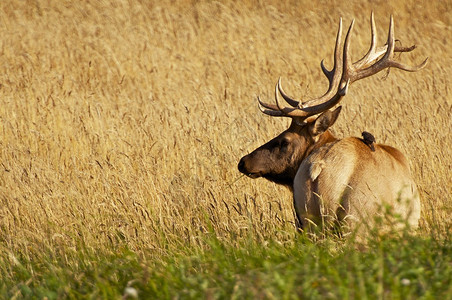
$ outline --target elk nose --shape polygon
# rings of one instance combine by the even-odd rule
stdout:
[[[238,169],[241,173],[245,173],[245,163],[243,158],[240,159],[242,160],[240,160],[238,165]]]

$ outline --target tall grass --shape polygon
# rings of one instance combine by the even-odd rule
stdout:
[[[353,243],[338,243],[328,239],[319,243],[301,235],[284,244],[272,239],[260,244],[252,237],[242,240],[237,246],[219,239],[213,231],[201,238],[207,249],[182,246],[179,253],[154,259],[146,255],[141,256],[127,248],[117,249],[113,252],[97,252],[85,248],[81,251],[67,251],[64,256],[42,257],[38,262],[21,257],[1,255],[12,263],[5,271],[2,267],[3,281],[0,285],[0,294],[5,298],[30,297],[51,299],[62,298],[114,298],[171,299],[175,298],[192,299],[221,299],[225,298],[240,299],[366,299],[450,299],[452,282],[452,268],[450,262],[452,252],[450,237],[440,240],[430,236],[414,236],[406,233],[398,236],[376,235],[371,237],[366,250],[356,251]]]
[[[338,19],[341,15],[347,23],[356,17],[352,54],[355,58],[366,51],[369,43],[369,18],[371,9],[375,12],[380,44],[384,42],[390,14],[394,14],[396,35],[403,45],[418,44],[414,53],[400,57],[402,61],[414,64],[430,56],[428,68],[412,74],[392,69],[387,77],[378,75],[354,84],[343,103],[344,108],[334,130],[337,136],[359,135],[364,129],[373,133],[379,142],[395,146],[407,154],[422,197],[421,237],[436,234],[438,239],[445,238],[450,227],[452,154],[450,149],[452,120],[450,45],[451,21],[451,2],[398,1],[393,3],[364,1],[340,2],[270,2],[109,1],[36,1],[1,1],[0,6],[0,66],[0,237],[2,276],[21,281],[17,287],[1,286],[10,295],[28,295],[18,287],[29,286],[47,268],[57,268],[44,276],[60,278],[64,272],[76,283],[85,283],[99,272],[111,267],[109,254],[134,267],[140,261],[151,266],[157,261],[170,268],[170,257],[185,257],[190,250],[206,258],[211,234],[222,243],[239,247],[250,238],[253,245],[270,243],[294,245],[286,250],[274,249],[288,255],[296,248],[291,196],[287,190],[263,180],[254,181],[239,176],[236,165],[240,157],[285,129],[289,121],[269,118],[257,112],[255,96],[269,97],[278,76],[283,76],[287,91],[298,97],[313,97],[325,91],[326,83],[318,65],[324,57],[330,65]],[[95,273],[89,275],[67,271],[85,269]],[[128,276],[115,272],[119,282]]]

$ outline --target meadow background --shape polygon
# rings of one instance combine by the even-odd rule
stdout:
[[[129,291],[129,296],[171,298],[285,298],[300,297],[361,298],[434,297],[451,295],[452,157],[451,145],[452,111],[451,85],[452,81],[452,1],[62,1],[58,0],[15,1],[0,1],[0,293],[3,298],[118,298]],[[287,128],[289,120],[264,116],[257,108],[256,95],[272,100],[274,85],[281,75],[285,89],[296,98],[318,97],[328,87],[319,65],[321,58],[330,67],[339,17],[343,17],[345,27],[356,18],[351,50],[356,61],[370,46],[370,11],[375,13],[380,45],[385,43],[390,14],[394,15],[396,37],[403,46],[417,45],[415,52],[398,56],[404,63],[417,64],[429,57],[428,67],[416,73],[391,70],[353,84],[343,102],[342,114],[332,130],[338,137],[359,136],[364,129],[374,134],[378,142],[392,145],[406,153],[422,198],[421,228],[415,236],[391,237],[370,242],[370,250],[355,253],[353,246],[302,238],[295,232],[290,191],[262,179],[250,180],[237,172],[238,159]]]

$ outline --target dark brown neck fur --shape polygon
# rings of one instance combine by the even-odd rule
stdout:
[[[327,144],[338,140],[331,132],[327,131],[321,135],[318,140],[318,141],[313,143],[305,152],[301,159],[300,164],[314,151]],[[293,181],[298,170],[299,166],[297,166],[297,168],[293,171],[295,172],[290,172],[291,174],[282,180],[277,181],[272,178],[266,178],[268,179],[279,184],[281,184],[287,187],[292,191],[293,191]]]

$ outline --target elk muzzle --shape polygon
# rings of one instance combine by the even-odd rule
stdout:
[[[253,160],[250,156],[253,154],[248,154],[240,159],[238,166],[238,170],[242,173],[251,178],[257,178],[262,176],[262,172],[257,170],[253,167],[254,163],[252,162]]]

